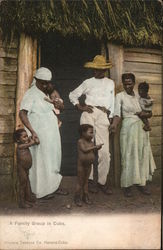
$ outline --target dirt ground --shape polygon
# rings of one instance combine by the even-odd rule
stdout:
[[[63,177],[61,187],[69,191],[69,195],[65,196],[55,195],[54,198],[48,200],[38,199],[33,207],[28,209],[22,209],[18,208],[17,202],[1,202],[0,209],[0,214],[3,215],[37,215],[59,215],[63,214],[67,215],[83,213],[90,214],[120,213],[152,213],[161,211],[161,191],[160,184],[154,183],[149,183],[148,186],[151,192],[151,196],[146,196],[142,194],[138,191],[136,187],[133,187],[133,197],[128,198],[124,197],[122,190],[119,188],[112,188],[114,194],[107,196],[101,190],[96,194],[90,193],[90,197],[93,203],[90,205],[83,204],[83,207],[78,207],[74,204],[73,199],[76,183],[76,177]]]

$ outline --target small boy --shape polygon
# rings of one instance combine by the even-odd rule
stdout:
[[[29,169],[31,168],[32,164],[32,159],[29,147],[36,144],[32,139],[33,138],[28,137],[27,132],[26,133],[25,129],[17,129],[14,133],[14,142],[17,143],[17,166],[19,182],[19,207],[22,208],[28,208],[32,206],[32,205],[28,203],[33,202],[35,202],[35,198],[32,195],[32,193],[29,178]]]
[[[59,128],[62,124],[62,123],[58,117],[59,113],[60,115],[60,110],[56,108],[55,109],[55,104],[59,102],[62,106],[63,109],[64,107],[63,100],[57,96],[57,94],[56,90],[53,90],[49,95],[50,98],[46,97],[45,96],[44,100],[48,101],[48,102],[53,104],[54,106],[54,111],[57,117],[58,121],[58,124]]]
[[[139,99],[139,103],[142,109],[142,111],[143,111],[147,113],[151,113],[152,111],[153,101],[148,94],[149,88],[149,84],[147,82],[143,82],[138,85],[138,92],[140,97]],[[147,118],[142,118],[140,117],[143,122],[145,126],[142,128],[146,131],[150,131],[151,130],[149,122]]]
[[[95,146],[93,142],[92,142],[94,135],[93,126],[88,124],[81,124],[79,128],[80,139],[78,141],[78,151],[77,168],[77,172],[78,180],[76,192],[74,199],[74,201],[77,206],[82,206],[82,200],[87,204],[91,204],[91,202],[88,195],[88,180],[91,170],[92,164],[94,163],[95,159],[95,151],[101,149],[103,144],[100,144]]]

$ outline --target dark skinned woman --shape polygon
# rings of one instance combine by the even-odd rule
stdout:
[[[146,181],[151,180],[154,170],[156,167],[154,162],[149,139],[149,132],[143,131],[143,124],[140,118],[143,117],[150,118],[152,115],[152,113],[148,114],[142,111],[139,103],[137,94],[134,90],[135,82],[135,76],[131,73],[126,73],[122,75],[122,81],[124,90],[116,95],[114,115],[113,123],[111,126],[111,131],[115,132],[118,124],[122,118],[122,125],[120,133],[121,164],[122,168],[121,175],[121,187],[124,188],[124,195],[128,197],[132,196],[132,192],[131,188],[135,183],[138,188],[143,194],[148,195],[150,194],[149,190],[146,187]]]

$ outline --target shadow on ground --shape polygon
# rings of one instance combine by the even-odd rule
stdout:
[[[99,190],[98,194],[91,194],[90,192],[90,197],[93,203],[90,205],[83,204],[83,207],[78,207],[74,204],[73,199],[74,194],[76,185],[76,177],[63,177],[62,188],[69,190],[69,195],[66,196],[56,195],[52,199],[46,200],[39,200],[35,203],[34,207],[27,209],[19,209],[16,202],[1,202],[0,209],[0,214],[3,215],[50,215],[57,215],[62,214],[66,215],[86,213],[87,214],[96,214],[119,213],[152,213],[161,211],[161,189],[159,184],[153,183],[148,184],[149,189],[151,192],[151,196],[146,196],[142,194],[138,191],[136,187],[133,188],[133,197],[128,198],[124,197],[122,190],[119,188],[113,188],[113,194],[108,196],[103,193]]]

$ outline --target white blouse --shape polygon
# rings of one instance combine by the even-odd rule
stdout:
[[[141,112],[142,110],[139,103],[139,98],[137,93],[135,92],[134,91],[135,95],[134,96],[128,95],[124,90],[116,95],[115,102],[114,116],[117,116],[125,118],[130,117],[136,117],[136,112]]]

